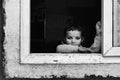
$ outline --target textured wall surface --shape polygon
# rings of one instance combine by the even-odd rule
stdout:
[[[43,64],[45,65],[40,65],[34,64],[36,65],[25,64],[21,64],[19,63],[20,49],[19,47],[20,37],[19,38],[20,32],[20,0],[5,0],[5,4],[4,6],[6,14],[6,25],[4,26],[5,34],[4,46],[5,52],[2,54],[4,54],[5,62],[5,69],[6,77],[9,78],[15,78],[13,77],[22,78],[51,78],[54,76],[52,75],[59,77],[65,75],[63,76],[67,76],[67,78],[84,78],[85,75],[96,75],[96,76],[100,75],[104,77],[108,76],[120,77],[120,64],[113,64],[115,63],[107,64],[89,64],[69,65],[51,65]]]

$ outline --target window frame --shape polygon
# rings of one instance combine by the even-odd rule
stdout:
[[[73,53],[75,54],[69,53],[63,53],[65,54],[57,53],[42,53],[38,54],[38,53],[31,54],[30,51],[30,0],[21,0],[20,7],[20,63],[24,64],[28,63],[26,64],[73,64],[90,63],[120,63],[120,59],[116,56],[120,56],[119,51],[120,53],[120,47],[113,47],[113,27],[112,27],[114,22],[114,26],[116,26],[115,24],[115,20],[113,23],[113,17],[116,16],[112,14],[113,9],[112,4],[113,0],[102,0],[103,5],[102,8],[103,10],[102,15],[102,26],[104,26],[102,30],[103,30],[103,35],[102,40],[103,38],[102,45],[102,53],[104,54],[100,54],[94,53],[90,54],[86,53],[87,54],[83,54]],[[107,57],[107,56],[111,56],[112,57]],[[116,2],[116,1],[117,0],[113,1]],[[110,27],[107,27],[108,26]],[[114,57],[115,56],[117,57]]]
[[[116,37],[117,33],[115,30],[117,29],[117,0],[113,0],[106,2],[104,0],[104,7],[103,11],[104,9],[103,13],[104,11],[103,22],[103,27],[104,25],[103,30],[103,55],[106,56],[120,56],[120,47],[114,46],[118,44],[117,42],[116,44],[116,42],[118,38]],[[105,7],[106,3],[108,3],[107,7],[106,5]],[[113,3],[113,5],[111,4],[109,3]],[[109,26],[111,27],[106,27]]]

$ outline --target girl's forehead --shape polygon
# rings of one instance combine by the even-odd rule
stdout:
[[[77,30],[70,30],[66,32],[72,32],[70,33],[74,32],[77,32],[81,33],[81,31]]]
[[[67,35],[81,35],[81,32],[77,30],[70,30],[72,31],[67,31]]]

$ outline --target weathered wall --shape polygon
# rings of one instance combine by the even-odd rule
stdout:
[[[20,14],[19,11],[20,4],[19,1],[21,0],[5,0],[5,5],[4,5],[6,13],[6,25],[4,27],[5,33],[4,48],[5,50],[3,54],[5,55],[4,57],[6,61],[5,64],[5,69],[6,77],[9,78],[17,77],[18,78],[50,78],[54,76],[52,75],[59,77],[63,75],[65,75],[69,78],[82,78],[86,75],[96,75],[96,76],[100,75],[104,77],[108,76],[120,77],[120,64],[90,64],[70,65],[46,65],[48,64],[41,65],[37,65],[23,64],[19,64],[19,55],[20,51],[19,44],[20,39],[19,35],[20,35],[19,29],[20,31],[20,26],[19,21],[20,23],[19,14]],[[1,53],[0,56],[0,57],[2,61]],[[0,28],[2,28],[1,25]],[[2,44],[0,44],[1,45],[2,47]],[[2,65],[1,62],[0,64]],[[1,30],[0,32],[1,34]],[[2,52],[1,50],[0,52]]]

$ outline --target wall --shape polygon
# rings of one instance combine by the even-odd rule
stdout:
[[[48,78],[57,77],[66,76],[68,78],[83,78],[87,75],[91,75],[100,76],[98,75],[105,77],[109,76],[120,77],[120,64],[113,64],[115,63],[107,64],[83,64],[75,65],[77,64],[67,65],[62,65],[56,64],[58,65],[52,65],[48,64],[40,65],[34,64],[36,65],[25,64],[21,64],[19,63],[20,55],[19,56],[20,50],[19,43],[20,39],[19,34],[20,36],[19,29],[20,28],[19,21],[19,4],[20,6],[19,1],[21,0],[6,0],[4,5],[6,13],[6,25],[4,25],[5,37],[4,44],[0,44],[1,47],[0,48],[1,51],[0,52],[1,53],[0,56],[1,61],[3,60],[3,56],[1,55],[4,55],[5,62],[3,63],[5,64],[4,69],[6,75],[4,76],[7,78],[41,78]],[[3,26],[2,23],[0,23],[0,33],[2,33]],[[3,52],[2,46],[6,50]],[[2,80],[4,80],[3,76],[1,76]],[[4,37],[0,36],[1,39],[4,39],[2,38]],[[2,65],[2,62],[0,62],[0,65]],[[0,18],[0,22],[1,22],[1,18]],[[1,68],[3,67],[1,66],[0,66]],[[2,69],[0,69],[0,70],[4,70]],[[14,10],[14,14],[13,12]],[[0,12],[1,13],[1,10]],[[112,77],[111,78],[112,80]],[[1,17],[1,15],[0,16]]]
[[[0,4],[0,80],[4,80],[4,76],[5,78],[4,74],[4,70],[3,59],[4,57],[2,53],[4,51],[3,48],[4,35],[3,28],[4,24],[3,26],[4,22],[4,19],[3,21],[4,15],[3,17],[4,10],[2,8],[2,4]],[[2,0],[0,0],[0,3],[2,3]]]

